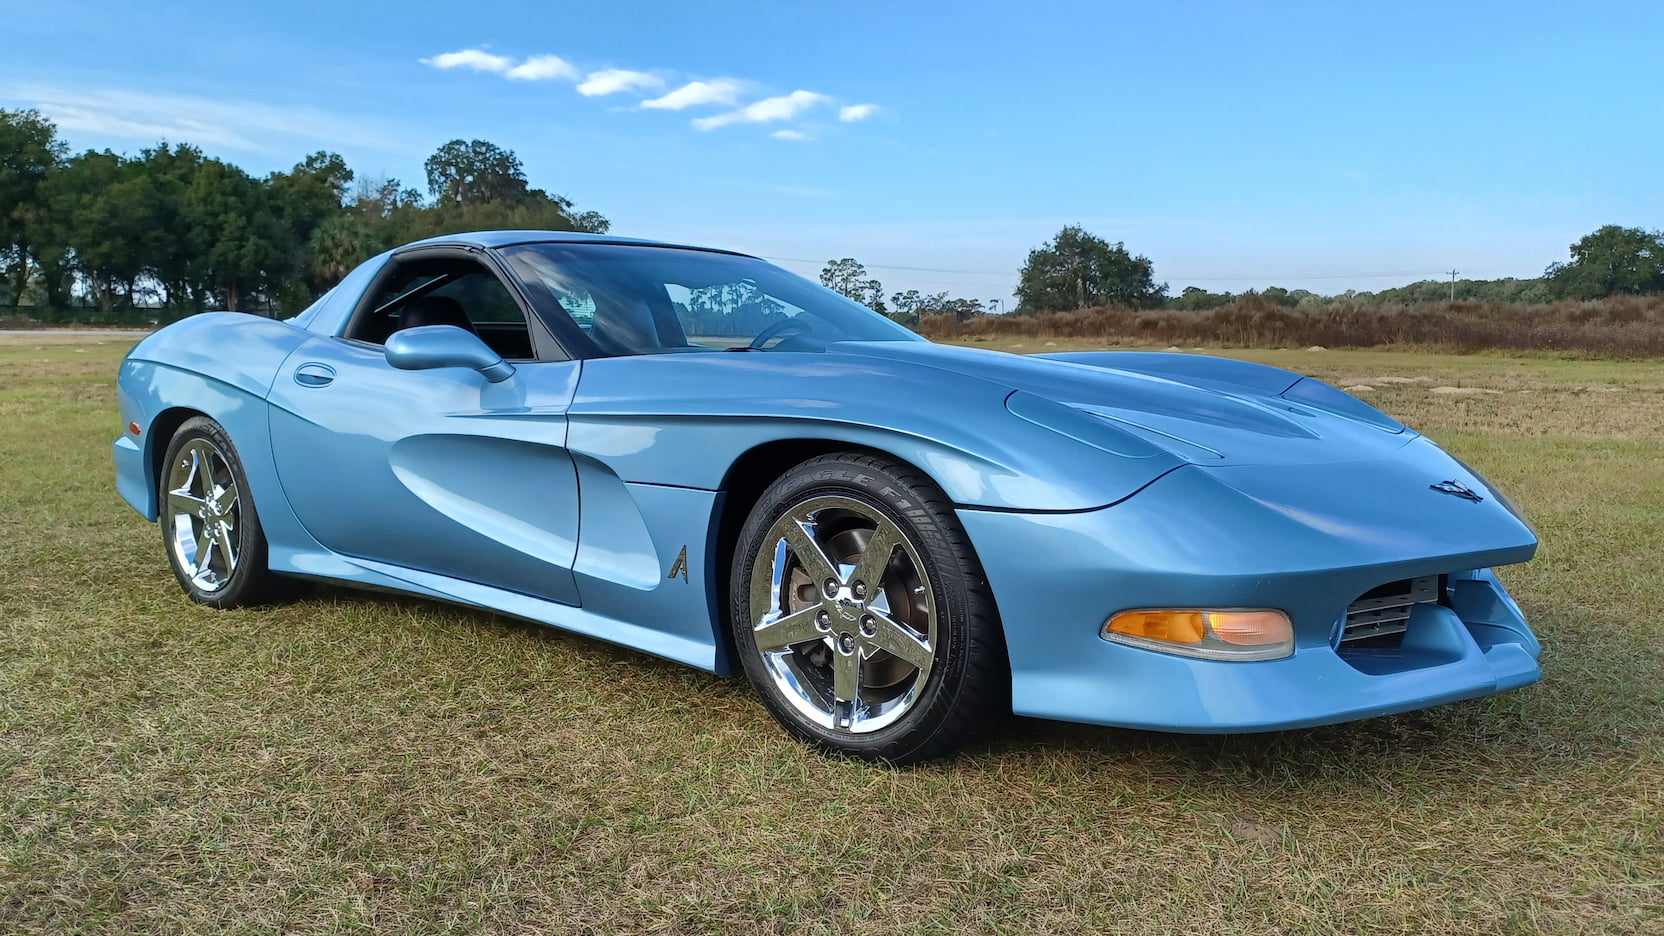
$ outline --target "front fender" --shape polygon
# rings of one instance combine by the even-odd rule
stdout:
[[[569,417],[571,450],[601,460],[624,481],[717,490],[736,459],[756,446],[787,439],[825,440],[888,452],[923,469],[956,504],[1003,510],[1062,511],[1090,509],[1118,502],[1184,462],[1172,453],[1083,415],[1068,413],[1092,424],[1090,441],[1007,409],[1010,388],[976,377],[875,359],[827,354],[699,354],[610,358],[586,361]]]
[[[260,499],[262,492],[276,489],[267,425],[265,400],[278,366],[309,334],[288,324],[241,313],[207,313],[186,318],[147,337],[132,349],[120,365],[117,382],[122,432],[113,445],[118,492],[133,508],[153,522],[157,517],[157,468],[174,426],[193,413],[204,414],[224,427],[237,448],[256,500],[265,505],[275,498]]]

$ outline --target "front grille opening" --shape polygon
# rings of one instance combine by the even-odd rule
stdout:
[[[1434,575],[1396,581],[1371,589],[1349,605],[1338,640],[1338,650],[1395,650],[1401,647],[1413,609],[1418,604],[1439,602],[1441,592],[1441,576]]]

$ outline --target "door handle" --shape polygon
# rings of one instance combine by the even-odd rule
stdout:
[[[305,387],[323,387],[329,385],[335,378],[335,369],[328,364],[312,362],[303,364],[296,368],[293,377],[296,383]]]

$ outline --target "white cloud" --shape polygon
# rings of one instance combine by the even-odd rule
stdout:
[[[424,64],[444,70],[462,67],[477,71],[503,74],[508,72],[515,66],[512,58],[489,53],[482,49],[466,49],[453,52],[449,52],[419,60]]]
[[[599,97],[628,92],[658,92],[665,87],[664,81],[652,73],[626,69],[602,69],[582,75],[572,62],[552,54],[533,55],[522,60],[489,52],[482,47],[443,53],[420,61],[439,70],[463,68],[526,81],[558,80],[576,83],[576,91],[587,97]],[[815,107],[834,104],[831,96],[798,89],[789,94],[761,99],[733,110],[693,120],[690,124],[701,132],[741,123],[766,123],[790,120]],[[719,78],[708,81],[692,80],[662,95],[639,102],[639,109],[677,111],[707,105],[734,105],[749,83],[733,78]],[[882,110],[877,104],[844,105],[836,111],[841,122],[863,121]],[[779,139],[805,141],[813,138],[800,131],[786,131],[774,134]]]
[[[660,97],[642,102],[640,106],[645,109],[681,110],[690,107],[711,104],[733,104],[742,89],[740,82],[730,79],[718,79],[710,82],[693,81]]]
[[[402,149],[404,145],[359,118],[348,118],[310,108],[275,106],[246,101],[148,93],[121,89],[76,90],[34,85],[0,85],[0,101],[38,108],[66,133],[138,141],[149,145],[163,140],[244,151],[260,151],[293,147],[296,142],[333,149],[348,146],[387,151]]]
[[[741,109],[693,121],[691,125],[700,130],[709,130],[737,123],[759,123],[790,119],[813,107],[831,101],[827,96],[803,90],[797,90],[788,95],[759,100]]]
[[[580,73],[575,66],[558,56],[545,54],[530,57],[505,72],[507,78],[521,80],[542,80],[557,79],[571,81],[576,81]]]
[[[777,139],[796,142],[812,142],[815,138],[798,130],[784,129],[772,132],[771,136]]]
[[[578,85],[577,90],[585,96],[604,96],[624,91],[654,89],[662,87],[662,81],[653,75],[642,72],[620,69],[608,69],[590,73],[584,82]]]

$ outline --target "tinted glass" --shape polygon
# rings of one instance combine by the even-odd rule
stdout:
[[[450,324],[470,330],[507,360],[530,360],[535,356],[526,319],[518,304],[495,274],[470,261],[445,260],[405,261],[371,299],[372,313],[360,316],[344,336],[380,344],[398,329],[421,324]],[[407,315],[407,311],[418,305],[424,307],[424,315]]]
[[[911,331],[868,309],[814,283],[755,258],[689,249],[603,244],[536,244],[507,248],[503,254],[530,288],[543,290],[605,355],[744,349],[817,351],[838,340],[921,340]]]
[[[483,270],[460,277],[433,291],[431,295],[449,297],[458,301],[476,326],[483,324],[511,324],[525,327],[525,317],[503,283],[494,275]]]

